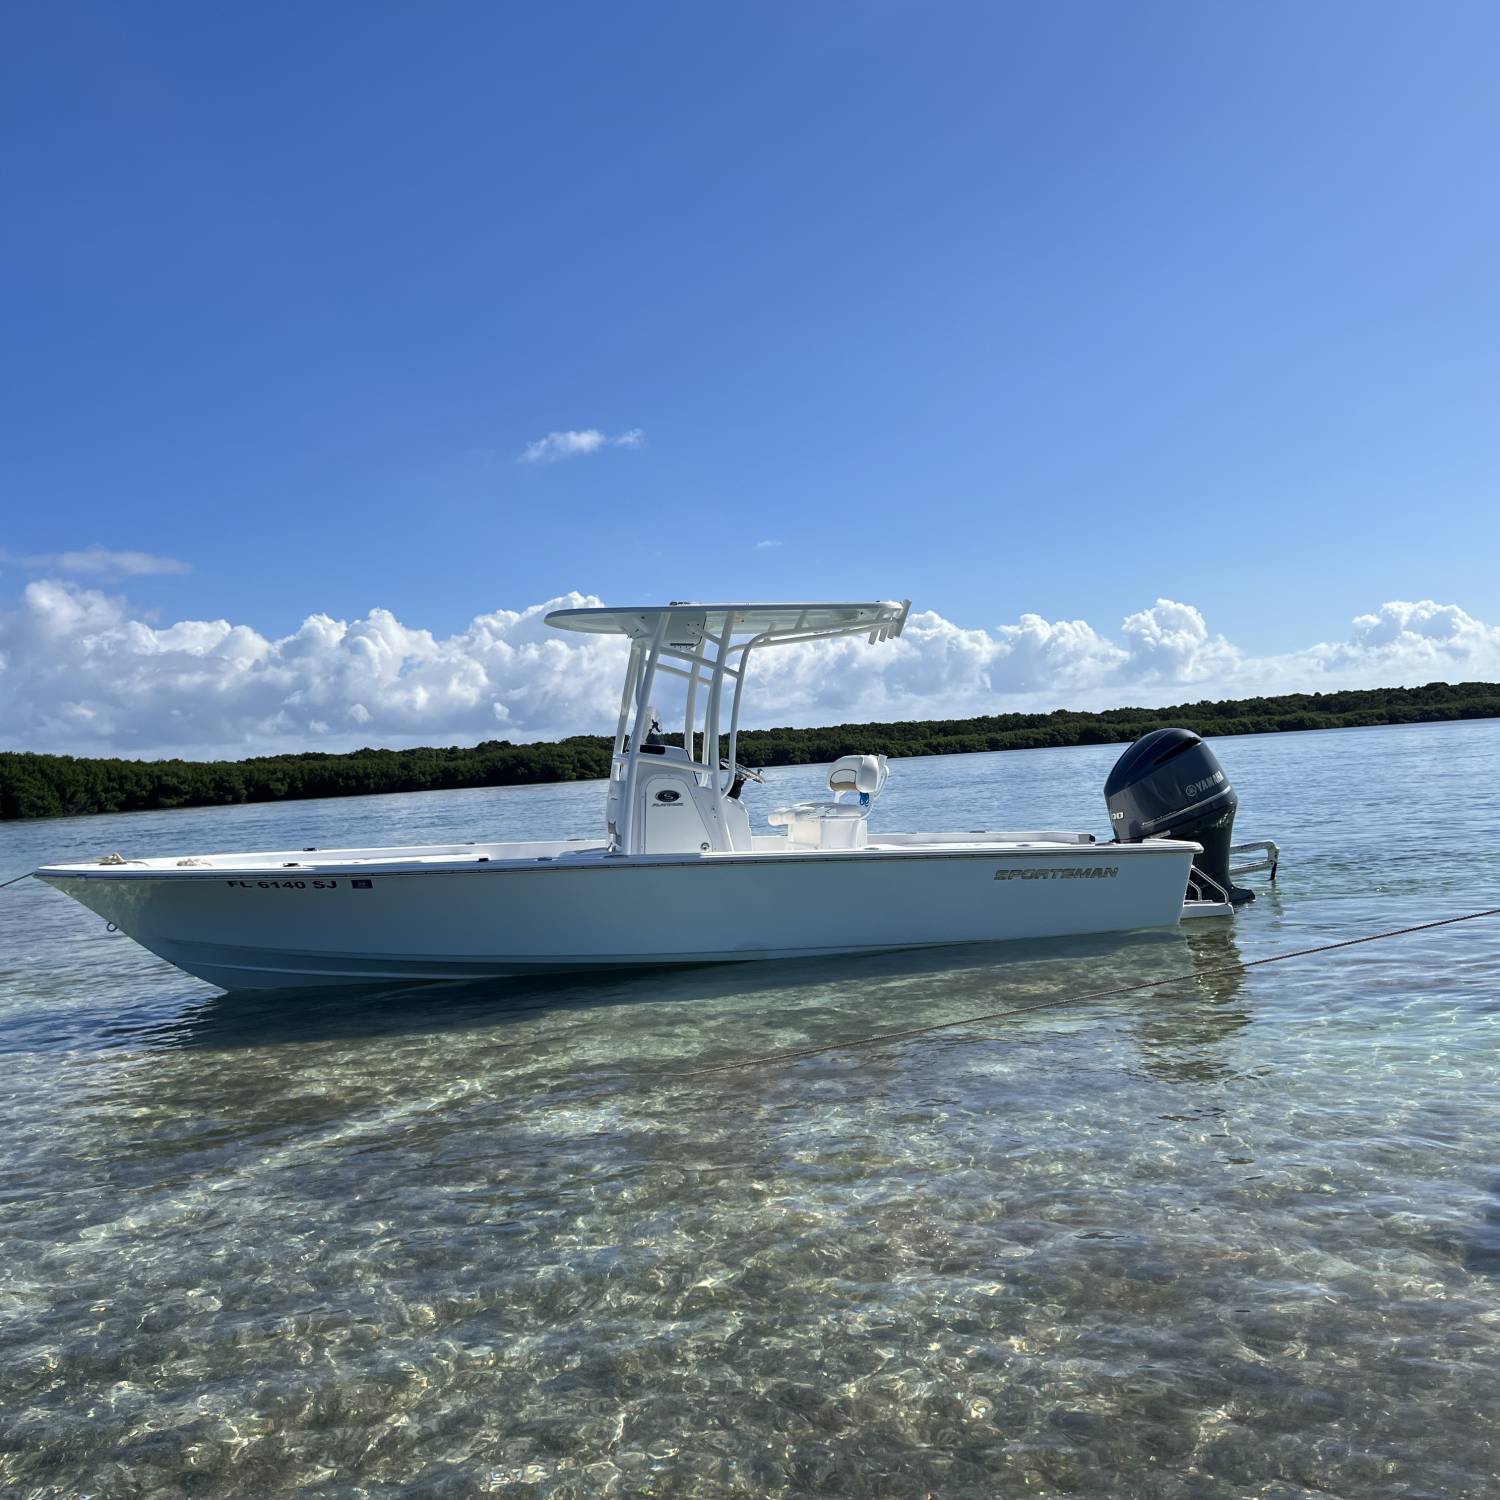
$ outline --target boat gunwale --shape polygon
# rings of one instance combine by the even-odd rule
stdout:
[[[1084,858],[1090,860],[1173,856],[1201,852],[1201,846],[1190,841],[1148,840],[1129,844],[1048,845],[1015,843],[878,846],[847,850],[723,851],[634,855],[610,854],[600,845],[581,852],[594,857],[583,858],[555,855],[496,858],[479,857],[443,864],[405,862],[386,865],[370,860],[321,864],[212,866],[132,868],[128,866],[58,865],[40,867],[31,873],[40,880],[119,880],[219,881],[251,878],[268,881],[334,877],[406,878],[445,875],[483,875],[611,870],[849,862],[870,864],[912,860]]]

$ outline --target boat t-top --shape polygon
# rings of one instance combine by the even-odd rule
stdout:
[[[757,652],[784,645],[862,636],[873,644],[898,639],[908,619],[909,600],[843,603],[674,604],[556,609],[546,621],[560,630],[623,636],[629,644],[600,839],[197,854],[48,865],[35,873],[174,965],[228,990],[481,978],[832,955],[1165,927],[1188,917],[1228,915],[1249,893],[1232,885],[1230,858],[1235,795],[1214,754],[1189,730],[1156,730],[1126,751],[1105,786],[1114,839],[1062,830],[894,832],[872,826],[890,768],[884,755],[845,754],[827,770],[825,796],[765,810],[768,832],[755,832],[745,794],[763,778],[737,758],[746,675]],[[681,734],[664,734],[655,704],[670,690],[682,702]],[[1275,846],[1237,846],[1260,851],[1274,874]]]

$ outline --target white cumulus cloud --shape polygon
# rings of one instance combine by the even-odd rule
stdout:
[[[544,437],[530,442],[518,457],[517,462],[532,464],[557,462],[564,459],[593,453],[607,447],[637,449],[645,446],[645,432],[638,427],[610,436],[599,429],[591,428],[580,430],[562,430],[549,432]]]
[[[277,639],[224,619],[156,625],[139,618],[125,600],[69,579],[31,581],[14,609],[0,613],[0,747],[91,754],[235,756],[295,749],[551,738],[612,728],[624,655],[620,638],[552,632],[542,621],[548,609],[601,602],[578,592],[521,609],[486,612],[446,637],[404,622],[382,607],[350,621],[312,613],[295,632]],[[1353,620],[1348,638],[1278,655],[1253,656],[1212,631],[1197,607],[1161,598],[1107,633],[1083,620],[1048,620],[1034,613],[987,629],[959,626],[933,611],[912,614],[902,638],[873,647],[859,638],[767,649],[754,666],[746,692],[746,725],[806,724],[1167,703],[1199,698],[1500,678],[1500,626],[1484,623],[1453,604],[1393,601]]]

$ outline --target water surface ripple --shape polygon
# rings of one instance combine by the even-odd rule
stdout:
[[[56,894],[29,881],[0,894],[0,1268],[0,1491],[15,1496],[781,1496],[1480,1497],[1500,1492],[1500,919],[894,1044],[703,1076],[695,1069],[1279,952],[1500,903],[1500,722],[1233,739],[1218,746],[1242,797],[1240,834],[1277,836],[1286,854],[1278,889],[1236,920],[1180,932],[932,954],[320,997],[224,998],[153,959]],[[72,820],[0,827],[0,877],[68,855],[592,833],[601,789],[571,785]],[[1116,750],[1095,748],[901,762],[876,816],[887,826],[1104,825],[1100,787]],[[816,788],[812,770],[775,771],[760,808]]]

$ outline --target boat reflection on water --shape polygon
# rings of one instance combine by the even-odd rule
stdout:
[[[385,1038],[431,1035],[481,1028],[502,1028],[545,1012],[608,1008],[637,999],[665,1000],[653,982],[659,974],[705,972],[640,970],[607,985],[588,975],[543,976],[522,983],[486,980],[346,988],[215,993],[185,1007],[177,1016],[138,1032],[138,1041],[148,1048],[228,1050],[292,1044],[375,1041]]]
[[[135,1031],[134,1044],[155,1050],[259,1048],[290,1044],[366,1042],[458,1032],[486,1032],[496,1041],[525,1026],[529,1051],[536,1048],[538,1024],[576,1036],[580,1024],[618,1035],[622,1054],[649,1068],[640,1044],[645,1033],[663,1041],[671,1062],[714,1064],[802,1047],[853,1046],[870,1036],[1026,1007],[1043,1023],[1073,1005],[1092,1010],[1098,992],[1240,963],[1232,921],[1175,929],[753,964],[680,966],[608,976],[558,975],[520,983],[488,981],[211,995]],[[1236,1005],[1241,975],[1217,973],[1118,996],[1152,1071],[1192,1068],[1194,1050],[1231,1034],[1249,1019]],[[678,1005],[690,1001],[697,1007],[689,1027]],[[992,1031],[1006,1021],[983,1022]]]
[[[1231,1042],[1253,1020],[1250,1008],[1242,1002],[1246,981],[1245,961],[1233,922],[1200,923],[1183,931],[1183,972],[1195,975],[1193,979],[1139,992],[1130,1007],[1132,1037],[1140,1050],[1147,1071],[1158,1080],[1175,1083],[1205,1083],[1233,1077],[1241,1071],[1233,1061]],[[1280,909],[1274,891],[1262,903]]]

